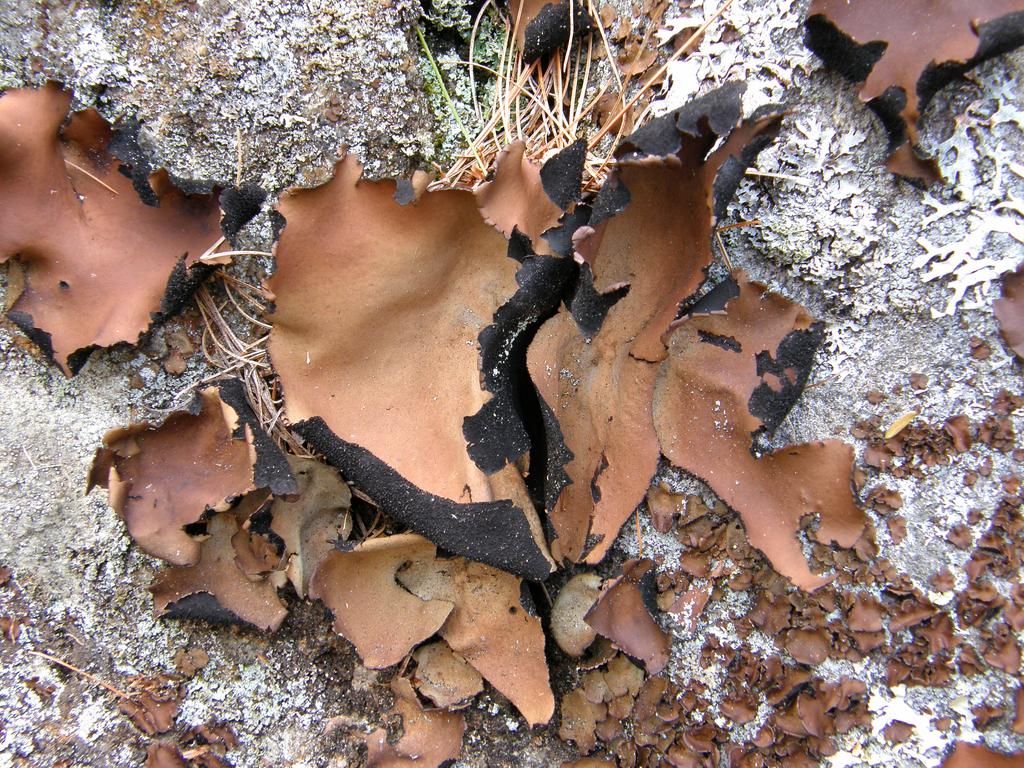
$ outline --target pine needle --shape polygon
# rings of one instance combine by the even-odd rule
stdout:
[[[473,152],[483,172],[487,173],[487,168],[477,152],[471,137],[461,119],[445,84],[440,71],[426,40],[421,28],[417,25],[416,32],[421,46],[428,60],[434,75],[441,90],[444,99],[461,133]]]
[[[93,684],[102,688],[121,699],[130,700],[130,695],[97,677],[51,654],[35,650],[29,650],[28,653],[45,659],[63,668],[75,673]]]

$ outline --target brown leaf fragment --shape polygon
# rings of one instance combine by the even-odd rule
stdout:
[[[175,655],[174,660],[175,666],[181,674],[188,678],[192,677],[209,663],[209,657],[206,651],[200,647],[194,647],[189,649],[179,648]]]
[[[919,601],[908,601],[890,618],[889,627],[891,632],[897,632],[917,625],[935,616],[937,611],[930,603]]]
[[[1002,707],[991,705],[983,702],[971,708],[973,716],[973,723],[975,728],[980,731],[985,729],[1004,714]]]
[[[1005,274],[1002,278],[1002,297],[993,303],[993,311],[998,322],[1001,334],[1006,343],[1018,357],[1024,359],[1024,263],[1013,272]]]
[[[179,701],[177,697],[166,698],[148,691],[143,691],[128,699],[122,699],[119,703],[119,710],[127,716],[140,731],[151,736],[169,731],[173,726],[178,713]]]
[[[723,701],[720,706],[722,714],[737,725],[743,725],[751,721],[755,718],[757,711],[755,706],[750,702],[740,699]]]
[[[674,615],[679,623],[683,634],[692,635],[696,628],[701,615],[711,595],[711,590],[706,587],[699,587],[693,586],[680,595],[673,603],[668,612]]]
[[[877,599],[866,595],[862,595],[857,597],[847,616],[848,627],[852,630],[858,632],[880,632],[883,628],[883,608]]]
[[[167,358],[163,361],[163,369],[169,374],[177,376],[185,372],[187,368],[187,363],[180,353],[174,351],[169,354]]]
[[[5,641],[14,643],[18,641],[21,633],[21,629],[25,622],[23,619],[6,615],[0,616],[0,635]]]
[[[825,630],[792,630],[786,634],[785,648],[792,657],[801,664],[814,665],[820,664],[828,658],[830,646],[828,637]]]
[[[225,722],[218,723],[214,722],[196,726],[190,729],[190,738],[204,745],[220,747],[221,751],[234,749],[238,747],[238,738],[231,726]]]
[[[913,725],[898,720],[894,720],[887,725],[882,731],[883,735],[889,742],[897,744],[905,742],[913,735],[914,729]]]
[[[593,703],[587,698],[582,689],[576,689],[565,695],[561,700],[559,737],[564,741],[574,741],[581,752],[587,753],[593,750],[596,745],[595,729],[598,723],[604,720],[607,715],[607,706],[603,703]]]
[[[48,705],[52,703],[54,695],[57,689],[56,685],[42,680],[38,677],[34,676],[23,680],[26,687],[30,689],[43,703]]]
[[[972,358],[978,360],[985,360],[989,358],[991,354],[991,348],[986,340],[976,336],[969,340],[970,353]]]
[[[652,122],[625,140],[617,152],[617,164],[592,204],[590,219],[573,234],[577,260],[585,261],[573,300],[540,328],[528,350],[529,372],[540,396],[548,434],[556,437],[562,448],[549,452],[547,508],[556,536],[551,549],[556,558],[597,563],[603,558],[623,523],[643,499],[657,468],[659,448],[650,407],[660,361],[665,358],[667,337],[682,301],[690,297],[704,280],[704,270],[711,262],[710,240],[716,216],[721,216],[746,166],[779,128],[777,115],[742,123],[740,104],[743,84],[733,83]],[[711,153],[719,137],[727,137],[720,148]]]
[[[147,747],[147,755],[144,768],[186,768],[188,764],[175,743],[170,741],[153,741]]]
[[[687,501],[687,496],[670,492],[663,484],[650,487],[647,493],[646,501],[651,517],[653,528],[662,533],[667,533],[671,531],[676,519],[679,515]]]
[[[963,453],[969,450],[973,443],[970,427],[970,422],[967,416],[962,414],[948,418],[944,424],[944,429],[953,441],[953,446],[957,453]]]
[[[420,694],[431,700],[437,707],[449,709],[462,707],[468,705],[473,697],[483,689],[483,683],[480,674],[463,659],[453,652],[446,642],[441,640],[421,647],[414,652],[413,657],[417,665],[415,676],[413,682]]]
[[[985,661],[991,666],[1008,674],[1015,675],[1020,673],[1021,651],[1016,641],[1011,636],[1003,643],[984,655]]]
[[[199,522],[208,510],[225,510],[234,498],[259,486],[281,494],[293,493],[297,488],[283,455],[260,429],[251,410],[240,396],[240,382],[233,380],[200,391],[188,411],[173,411],[159,428],[144,422],[109,431],[94,458],[88,485],[108,488],[110,506],[122,517],[132,538],[147,552],[177,566],[197,563],[201,544],[185,532],[185,526]]]
[[[455,606],[438,632],[454,652],[463,658],[515,706],[531,726],[549,721],[554,711],[554,698],[550,687],[544,650],[545,640],[541,624],[519,578],[486,565],[460,558],[413,561],[397,574],[398,581],[420,599],[439,601]]]
[[[901,516],[895,515],[890,517],[885,521],[891,538],[894,545],[899,545],[906,539],[907,533],[907,527],[906,520]]]
[[[596,640],[589,650],[587,656],[579,661],[577,666],[582,670],[593,670],[605,665],[618,655],[618,652],[611,643],[605,638],[598,636]]]
[[[866,394],[866,398],[870,404],[877,405],[884,401],[886,397],[884,393],[878,390],[869,390]]]
[[[211,268],[197,263],[198,257],[217,243],[220,235],[217,195],[187,195],[175,188],[164,170],[139,180],[140,192],[133,188],[132,169],[111,154],[112,128],[92,109],[74,113],[66,124],[71,95],[52,82],[40,88],[8,90],[0,96],[0,248],[0,262],[17,259],[24,279],[23,288],[8,310],[9,317],[68,375],[78,372],[92,350],[122,342],[135,343],[154,320],[174,312]]]
[[[236,552],[231,542],[239,528],[234,515],[229,512],[220,512],[208,522],[208,538],[201,546],[198,563],[192,566],[168,568],[160,572],[149,589],[153,594],[157,616],[168,616],[176,618],[193,618],[232,623],[240,620],[267,631],[276,631],[288,613],[275,588],[267,579],[251,580],[235,565]]]
[[[603,591],[598,600],[584,618],[599,634],[610,639],[616,647],[633,657],[643,661],[648,674],[656,675],[668,664],[671,647],[671,637],[654,621],[645,599],[645,592],[653,594],[653,576],[654,562],[650,560],[629,560],[623,566],[623,575],[612,581]]]
[[[947,540],[956,547],[961,550],[966,550],[973,542],[973,537],[970,528],[960,522],[951,528],[947,536]]]
[[[957,742],[952,752],[942,764],[942,768],[1024,768],[1024,753],[1002,754],[991,750],[982,745]]]
[[[634,698],[638,695],[645,678],[643,670],[636,666],[623,654],[617,654],[608,662],[607,667],[603,674],[603,678],[608,694],[606,701],[626,696]]]
[[[280,570],[283,566],[283,556],[278,547],[266,534],[254,532],[243,527],[234,534],[231,542],[235,552],[235,564],[247,578],[258,580]]]
[[[550,623],[552,636],[559,648],[572,657],[580,658],[595,639],[596,631],[583,619],[599,597],[601,578],[595,574],[584,573],[573,576],[559,591],[552,606]]]
[[[396,695],[392,712],[401,716],[403,734],[395,744],[388,744],[386,731],[380,728],[365,737],[368,751],[367,768],[435,768],[456,759],[461,752],[465,723],[462,714],[422,708],[413,693],[411,699]]]
[[[935,591],[941,593],[951,591],[955,585],[955,578],[951,571],[947,568],[943,568],[935,573],[929,581],[929,586]]]
[[[562,293],[558,282],[527,281],[535,270],[556,272],[561,259],[509,257],[510,244],[480,217],[473,194],[460,190],[429,191],[405,207],[394,200],[395,182],[361,181],[361,166],[348,155],[336,165],[334,178],[319,188],[286,191],[278,207],[287,221],[276,248],[277,270],[267,284],[275,297],[269,351],[284,390],[286,414],[299,433],[392,517],[451,551],[541,580],[552,570],[542,530],[516,461],[531,448],[529,438],[512,396],[501,397],[504,372],[510,374],[514,359],[482,366],[484,356],[514,343],[534,313],[555,306]],[[495,328],[496,314],[517,296],[525,300],[503,313],[507,326]]]
[[[402,587],[396,580],[396,573],[402,566],[432,563],[437,549],[431,542],[415,534],[403,534],[367,540],[348,551],[334,551],[323,560],[310,582],[309,597],[322,600],[334,614],[334,631],[351,641],[366,666],[373,669],[382,668],[398,663],[418,644],[438,631],[452,612],[454,601],[442,598],[419,597]]]
[[[806,45],[850,81],[860,84],[860,99],[879,115],[890,136],[890,155],[886,167],[900,175],[932,182],[942,179],[935,160],[917,155],[918,123],[922,113],[937,91],[980,63],[1024,44],[1024,4],[1019,0],[977,0],[971,3],[939,2],[932,0],[907,0],[896,7],[884,0],[813,0],[806,23]]]
[[[287,575],[300,598],[306,596],[310,580],[324,558],[334,550],[336,542],[346,538],[344,527],[351,501],[351,491],[334,468],[315,459],[288,456],[288,461],[298,484],[298,499],[276,498],[271,507],[271,530],[283,540]]]
[[[729,290],[732,294],[722,310],[711,313],[694,312],[680,320],[671,338],[670,355],[659,376],[654,396],[654,417],[662,451],[673,464],[705,480],[727,505],[740,513],[750,542],[767,556],[774,568],[804,590],[814,590],[828,580],[809,571],[796,535],[805,516],[816,516],[818,525],[812,536],[819,541],[851,548],[860,536],[866,521],[852,494],[853,453],[849,446],[834,440],[791,446],[757,457],[750,452],[754,435],[775,428],[794,402],[806,380],[822,330],[801,307],[748,280],[743,272],[736,272]],[[734,339],[732,343],[719,343],[719,339]]]
[[[514,229],[518,229],[536,244],[542,243],[540,235],[557,224],[563,212],[545,193],[541,178],[541,168],[526,156],[525,142],[517,141],[505,148],[497,158],[493,179],[477,187],[474,193],[483,217],[507,237],[511,237]]]

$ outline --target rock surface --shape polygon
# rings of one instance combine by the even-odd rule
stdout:
[[[848,435],[856,418],[876,412],[887,422],[914,408],[933,423],[959,412],[977,418],[998,388],[1021,392],[1021,370],[999,338],[991,315],[992,282],[972,282],[971,265],[987,254],[1015,267],[1024,257],[1022,239],[998,230],[1021,226],[1021,215],[1000,204],[1024,200],[1024,52],[1002,56],[941,93],[925,116],[924,141],[952,182],[925,192],[893,177],[882,168],[885,134],[849,85],[822,67],[801,45],[804,2],[737,0],[726,16],[739,36],[713,26],[670,96],[677,103],[732,76],[752,79],[748,108],[783,99],[793,110],[778,142],[759,159],[759,171],[797,178],[752,177],[744,183],[731,219],[759,219],[760,226],[723,235],[732,263],[810,308],[830,329],[813,383],[776,437],[777,444]],[[13,570],[11,586],[0,590],[0,614],[27,621],[16,642],[0,641],[0,766],[141,766],[146,742],[103,688],[30,652],[45,651],[121,689],[134,676],[171,672],[178,649],[202,647],[211,661],[186,684],[180,727],[229,722],[240,742],[228,755],[234,766],[356,766],[363,760],[362,736],[382,723],[384,682],[360,665],[348,644],[332,635],[321,607],[296,604],[281,633],[269,638],[250,632],[154,620],[147,591],[155,564],[131,544],[102,494],[83,495],[85,471],[104,430],[171,404],[209,371],[196,362],[181,376],[167,375],[156,363],[166,349],[160,331],[141,349],[97,354],[73,381],[40,360],[11,325],[0,326],[0,562]],[[74,87],[77,106],[97,106],[109,120],[139,120],[141,144],[178,178],[220,183],[256,182],[274,194],[289,184],[315,185],[328,177],[338,145],[345,142],[366,161],[370,175],[403,174],[431,159],[437,122],[424,95],[414,28],[419,4],[405,0],[255,3],[145,1],[69,4],[4,0],[0,4],[0,85],[11,87],[56,78]],[[919,481],[897,481],[908,536],[897,543],[878,524],[881,552],[926,593],[930,576],[945,565],[959,573],[967,556],[935,534],[998,502],[1001,478],[1015,470],[1008,456],[987,450],[995,467],[970,490],[953,467],[938,468]],[[533,733],[493,691],[471,706],[461,766],[552,766],[573,754],[550,727]],[[954,717],[962,739],[1024,750],[1024,739],[1001,724],[978,733],[968,710],[981,702],[1004,704],[1013,713],[1013,679],[997,671],[937,689],[914,689],[905,699],[914,710]],[[703,632],[715,623],[722,642],[776,653],[771,638],[730,635],[731,622],[748,609],[742,592],[708,604],[694,635],[677,637],[671,670],[682,687],[696,679],[713,691],[726,670],[699,664]],[[938,766],[953,735],[919,734],[895,747],[876,734],[856,732],[840,746],[856,759],[843,765]],[[819,676],[853,675],[872,686],[880,722],[894,701],[879,665],[824,662]],[[673,555],[679,544],[644,523],[645,554]],[[270,225],[265,218],[247,233],[252,245],[269,249]],[[931,384],[923,394],[906,385],[911,373],[926,374]],[[692,479],[668,475],[673,486],[709,495]],[[881,406],[869,406],[863,396],[871,388],[891,393]],[[988,359],[971,357],[974,336],[991,345]],[[639,555],[628,526],[618,554]],[[33,679],[56,686],[50,699],[25,684]],[[736,732],[749,738],[758,721]]]

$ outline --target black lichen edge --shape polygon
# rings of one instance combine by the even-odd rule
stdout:
[[[573,236],[580,227],[590,225],[592,211],[589,205],[580,204],[574,207],[572,211],[567,213],[560,217],[558,225],[543,232],[541,236],[547,243],[553,253],[568,258],[572,257],[574,252]]]
[[[702,96],[692,99],[677,110],[676,129],[682,133],[695,137],[701,137],[705,132],[703,125],[705,121],[711,132],[718,136],[725,136],[742,121],[742,99],[748,85],[742,81],[730,81]]]
[[[763,380],[753,391],[748,402],[748,409],[764,426],[757,431],[771,435],[787,415],[804,390],[811,371],[816,353],[824,338],[824,324],[816,321],[808,329],[791,331],[781,341],[774,355],[765,350],[756,354],[756,374],[763,378],[765,374],[772,374],[782,386],[781,391],[776,391]],[[785,369],[792,369],[795,373],[795,381],[790,381]]]
[[[594,534],[588,532],[582,551],[579,558],[581,561],[586,559],[595,548],[605,540],[605,534]]]
[[[716,220],[724,218],[728,205],[745,175],[746,169],[752,165],[760,152],[774,140],[781,126],[782,116],[778,105],[767,105],[759,109],[747,120],[742,120],[742,97],[747,87],[745,82],[732,81],[701,97],[692,100],[678,109],[648,123],[623,140],[616,152],[617,159],[625,162],[667,157],[678,154],[687,138],[703,142],[703,151],[709,151],[718,137],[728,137],[736,128],[750,126],[764,120],[764,125],[737,153],[726,158],[719,168],[712,184],[713,211]],[[592,227],[603,218],[611,217],[603,213],[599,216],[595,214]]]
[[[602,497],[599,482],[602,474],[606,471],[609,466],[605,452],[603,450],[601,456],[590,481],[590,490],[591,498],[595,505],[599,503]]]
[[[493,395],[475,414],[464,418],[462,430],[467,443],[467,453],[485,474],[493,474],[531,450],[532,444],[522,409],[521,388],[532,386],[523,364],[527,348],[539,326],[556,311],[568,284],[575,274],[575,265],[570,259],[529,254],[522,258],[516,277],[519,288],[495,313],[492,323],[484,328],[478,336],[482,388]],[[509,242],[510,255],[521,255],[529,242],[523,243],[524,236],[515,229]]]
[[[249,535],[261,535],[273,546],[278,557],[285,557],[287,546],[285,540],[276,532],[272,528],[273,517],[272,510],[274,498],[271,494],[260,507],[250,514],[247,521]]]
[[[151,332],[154,326],[161,324],[180,312],[197,289],[220,266],[206,263],[195,263],[191,266],[186,266],[186,255],[182,255],[176,262],[169,276],[162,295],[159,311],[150,314],[150,323],[135,341],[126,340],[115,344],[109,348],[117,348],[123,344],[136,345]],[[92,353],[102,348],[96,344],[73,351],[68,357],[67,364],[73,375],[77,374],[85,364]]]
[[[699,299],[686,308],[680,316],[693,316],[724,312],[729,301],[739,296],[740,290],[739,285],[734,277],[730,275],[712,288]]]
[[[882,41],[871,41],[861,44],[841,30],[825,14],[813,14],[805,20],[804,44],[830,67],[852,83],[859,83],[865,81],[873,68],[885,53],[889,43]]]
[[[159,613],[158,618],[168,618],[180,620],[192,620],[221,625],[242,625],[254,627],[258,629],[263,629],[243,619],[233,612],[221,605],[216,596],[209,592],[203,591],[197,591],[182,596],[177,600],[168,603],[163,610]]]
[[[299,493],[298,483],[284,454],[262,428],[246,397],[242,382],[236,378],[229,378],[217,384],[220,399],[234,410],[238,417],[239,423],[233,435],[237,439],[245,439],[244,427],[249,426],[256,455],[256,459],[253,468],[253,479],[256,486],[269,489],[276,497],[293,497]]]
[[[559,423],[553,411],[542,396],[538,395],[538,399],[545,431],[546,461],[544,491],[545,508],[549,511],[553,510],[564,488],[571,484],[572,480],[566,472],[564,467],[576,458],[567,445]],[[557,538],[552,527],[548,532],[550,542]]]
[[[593,22],[584,5],[573,1],[570,9],[570,0],[563,0],[546,4],[527,25],[524,33],[523,58],[526,63],[531,63],[540,58],[549,55],[569,42],[570,33],[577,39],[582,39],[593,30]]]
[[[544,163],[540,171],[542,187],[549,199],[563,211],[567,210],[571,204],[580,200],[584,165],[586,154],[586,141],[580,138],[560,151]]]
[[[745,175],[747,169],[753,165],[761,151],[774,141],[781,127],[782,115],[772,111],[764,116],[770,118],[757,134],[735,155],[729,155],[719,168],[712,184],[713,211],[716,223],[725,217],[728,207]],[[756,124],[764,110],[760,111],[742,124],[746,125]],[[768,109],[774,110],[774,106]]]
[[[871,41],[861,44],[841,30],[825,14],[816,14],[806,18],[804,45],[848,81],[857,84],[865,82],[871,71],[884,54],[888,46],[886,41]],[[906,94],[901,87],[890,86],[879,96],[869,101],[867,105],[881,121],[888,135],[888,151],[892,152],[908,140],[907,127],[901,113],[906,105]]]
[[[537,543],[525,512],[507,500],[461,503],[433,495],[413,485],[392,468],[365,449],[336,436],[319,416],[293,425],[293,430],[318,451],[349,480],[376,502],[386,514],[413,531],[422,535],[444,550],[500,569],[527,579],[542,581],[551,573],[551,564]]]
[[[641,597],[644,606],[652,618],[658,616],[660,610],[657,604],[658,591],[655,577],[657,570],[653,561],[645,558],[634,563],[629,573],[623,575],[623,579],[628,583],[635,586]],[[636,575],[637,570],[643,568],[638,579]]]
[[[141,125],[137,119],[130,118],[116,127],[111,126],[111,135],[108,150],[121,164],[117,167],[120,173],[131,180],[133,187],[143,203],[152,207],[159,207],[159,200],[149,182],[149,176],[154,170],[147,154],[142,148],[139,141]]]
[[[630,286],[625,285],[600,294],[596,289],[592,270],[588,262],[579,266],[579,273],[574,290],[568,302],[569,311],[579,330],[586,340],[590,341],[600,330],[609,310],[620,300],[628,294]]]
[[[541,618],[540,614],[537,607],[537,602],[534,598],[531,589],[531,582],[523,580],[520,584],[520,592],[519,603],[522,609],[530,616],[534,618]]]
[[[50,333],[35,326],[34,321],[30,313],[19,310],[11,310],[6,314],[12,323],[20,329],[42,352],[50,362],[56,361],[52,344],[52,337]]]
[[[593,202],[588,225],[596,228],[600,223],[617,215],[626,209],[631,200],[631,194],[628,187],[614,171],[608,176],[598,192]]]
[[[920,115],[942,87],[962,77],[965,73],[987,60],[1024,45],[1024,11],[1016,11],[993,19],[981,25],[978,30],[979,43],[974,56],[965,62],[950,61],[930,64],[919,76],[916,85]],[[824,14],[814,14],[805,20],[805,45],[828,65],[854,84],[864,82],[887,48],[889,43],[879,40],[860,44],[844,32]],[[891,86],[879,96],[869,101],[868,105],[881,120],[889,136],[890,153],[908,140],[907,127],[901,114],[906,104],[907,94],[899,86]]]
[[[651,157],[667,157],[677,154],[682,146],[682,138],[676,126],[678,109],[653,119],[648,122],[623,139],[616,151],[616,156],[621,160],[635,160]]]
[[[226,239],[234,245],[235,239],[242,228],[259,213],[267,196],[267,192],[257,185],[249,183],[238,186],[228,187],[220,194],[219,201],[223,214],[220,225],[222,233]]]
[[[742,345],[735,337],[717,334],[702,329],[698,329],[698,338],[700,342],[710,344],[718,347],[726,351],[730,351],[736,353],[742,353]]]
[[[961,78],[967,72],[985,61],[1024,45],[1024,10],[1005,14],[982,24],[978,29],[979,42],[973,57],[965,62],[945,62],[937,64],[932,63],[919,76],[916,86],[920,106],[919,112],[923,113],[925,109],[937,92],[946,85]]]
[[[111,136],[107,149],[120,163],[118,171],[131,180],[134,188],[144,204],[154,207],[159,207],[159,200],[149,182],[150,175],[157,169],[147,152],[142,148],[139,138],[142,125],[136,118],[130,118],[115,125],[111,125]],[[175,188],[188,196],[213,194],[218,186],[212,181],[182,178],[168,171],[168,177]]]
[[[692,99],[681,107],[649,122],[622,140],[615,153],[620,161],[634,161],[649,158],[662,158],[677,154],[682,149],[684,137],[704,140],[710,150],[716,136],[725,136],[741,122],[742,112],[742,97],[747,87],[744,81],[731,81],[703,96]]]
[[[151,314],[151,324],[159,323],[178,313],[187,302],[198,287],[217,269],[218,265],[196,262],[190,267],[186,265],[186,255],[182,255],[177,261],[169,276],[162,295],[159,311]]]
[[[49,363],[58,364],[52,344],[52,334],[36,326],[30,313],[20,310],[11,310],[7,312],[8,319],[34,344],[38,347]],[[97,348],[94,344],[71,353],[65,361],[72,375],[77,374],[84,365],[90,354]]]

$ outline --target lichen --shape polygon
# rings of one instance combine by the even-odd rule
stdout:
[[[468,54],[471,35],[471,23],[463,25],[460,17],[450,15],[439,16],[439,9],[448,6],[435,4],[433,11],[426,16],[425,38],[462,124],[471,138],[476,138],[486,122],[495,86],[493,72],[499,70],[505,38],[504,25],[494,11],[486,12],[480,21],[474,43],[473,59],[476,71],[472,83],[469,74]],[[433,139],[433,156],[428,158],[444,169],[468,149],[467,141],[453,115],[431,64],[425,53],[421,50],[417,66],[423,79],[427,104],[434,117],[436,128]],[[463,7],[453,2],[467,18]],[[474,83],[476,88],[476,103],[473,94]]]

